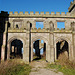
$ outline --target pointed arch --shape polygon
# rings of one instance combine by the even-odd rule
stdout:
[[[72,58],[71,54],[72,56],[71,52],[72,54],[71,50],[71,46],[72,44],[70,38],[62,36],[60,37],[59,37],[54,41],[55,43],[54,42],[55,50],[55,60],[57,60],[57,50],[56,52],[57,48],[56,50],[56,44],[61,41],[62,41],[62,40],[67,42],[68,46],[68,51],[69,55],[68,55],[70,60],[71,56]]]
[[[14,36],[10,38],[9,38],[7,42],[7,59],[10,59],[10,53],[11,45],[12,41],[16,40],[16,39],[21,41],[23,44],[23,55],[24,57],[25,46],[26,43],[24,38],[23,40],[23,37],[19,36]],[[24,59],[24,58],[23,57],[23,59]]]

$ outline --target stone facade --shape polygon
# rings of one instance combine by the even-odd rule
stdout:
[[[19,12],[15,12],[13,15],[13,12],[10,12],[8,16],[5,16],[1,14],[0,22],[0,26],[1,24],[5,25],[5,31],[0,31],[0,38],[4,39],[3,40],[2,43],[0,47],[1,49],[0,48],[1,53],[0,51],[1,55],[0,53],[1,60],[4,60],[6,57],[6,59],[10,59],[10,52],[11,42],[16,39],[21,40],[23,44],[23,59],[27,64],[28,62],[33,60],[33,42],[34,42],[39,39],[44,41],[46,44],[46,61],[50,62],[51,63],[57,60],[57,52],[56,45],[59,41],[63,40],[67,41],[68,45],[68,52],[69,60],[75,60],[75,0],[71,3],[71,4],[69,8],[69,13],[68,11],[65,15],[65,12],[62,12],[61,14],[58,12],[56,12],[56,14],[53,12],[52,11],[50,15],[47,11],[45,15],[44,12],[41,12],[39,15],[39,12],[36,12],[35,14],[32,12],[30,12],[30,14],[27,12],[26,11],[24,15],[23,12],[17,13]],[[59,29],[57,27],[57,22],[64,22],[65,24],[65,28]],[[37,29],[36,26],[36,22],[43,22],[44,26],[44,27],[42,30],[41,28]],[[2,34],[2,38],[1,36]]]

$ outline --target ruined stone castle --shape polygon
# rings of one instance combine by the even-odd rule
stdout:
[[[7,60],[13,58],[17,55],[26,63],[28,63],[32,61],[33,61],[33,47],[36,50],[35,53],[38,57],[40,54],[40,49],[43,48],[44,48],[45,52],[45,56],[46,56],[45,60],[51,63],[56,61],[61,53],[65,53],[69,60],[75,60],[75,0],[74,1],[70,3],[70,8],[69,6],[68,11],[65,15],[65,12],[62,12],[61,14],[58,12],[56,12],[56,14],[53,12],[51,12],[51,14],[48,12],[47,11],[45,15],[44,12],[41,12],[39,15],[39,12],[35,12],[35,14],[32,12],[30,12],[30,14],[27,12],[25,12],[25,15],[23,12],[17,13],[19,12],[14,12],[14,15],[13,12],[9,12],[9,15],[7,12],[3,12],[3,10],[0,14],[0,60],[2,61]],[[59,29],[57,26],[57,22],[64,22],[65,24],[65,28],[63,28]],[[36,26],[36,22],[43,22],[44,27],[42,28],[44,29],[38,28],[37,30]],[[43,44],[39,41],[42,40],[45,42]],[[11,56],[14,55],[14,57]]]

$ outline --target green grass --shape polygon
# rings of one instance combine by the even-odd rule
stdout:
[[[48,63],[47,68],[54,69],[56,69],[56,72],[61,72],[65,75],[75,75],[75,69],[71,67],[71,68],[67,66],[65,66],[54,64],[49,64]],[[69,64],[69,66],[70,66],[70,65]]]
[[[31,71],[31,67],[27,64],[24,63],[20,61],[14,60],[9,60],[11,61],[7,61],[1,64],[0,65],[0,75],[29,75],[29,74]]]

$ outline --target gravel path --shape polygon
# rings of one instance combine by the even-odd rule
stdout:
[[[37,61],[33,62],[29,65],[32,66],[32,69],[30,74],[28,75],[62,75],[64,74],[60,72],[56,72],[56,70],[52,69],[47,69],[45,68],[47,64],[47,62],[43,61]]]

